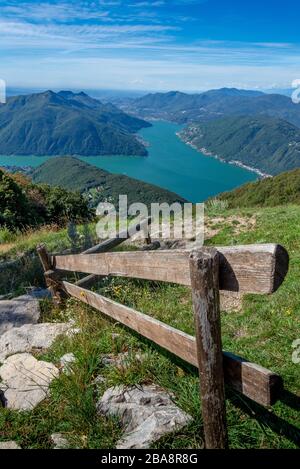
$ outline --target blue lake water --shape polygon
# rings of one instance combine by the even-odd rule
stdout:
[[[154,184],[174,192],[193,202],[200,202],[223,191],[230,190],[243,184],[258,179],[256,174],[239,167],[221,162],[213,158],[203,155],[181,141],[175,134],[183,127],[172,123],[161,121],[156,121],[151,128],[142,129],[139,133],[141,137],[149,143],[149,157],[123,156],[80,157],[82,160],[113,173],[122,174]],[[36,168],[50,157],[20,156],[0,156],[0,165],[32,166]]]

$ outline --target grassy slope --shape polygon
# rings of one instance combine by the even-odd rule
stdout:
[[[258,206],[263,207],[269,207],[287,204],[300,204],[300,168],[292,171],[286,172],[272,178],[265,179],[252,183],[246,184],[230,192],[224,193],[218,196],[218,200],[223,200],[228,202],[230,208],[249,207],[254,207]]]
[[[202,430],[197,373],[121,327],[106,320],[89,308],[70,299],[64,309],[52,311],[44,305],[44,320],[59,320],[74,317],[82,329],[82,333],[73,338],[58,340],[56,344],[43,358],[56,363],[63,353],[73,351],[77,358],[73,375],[67,376],[63,375],[53,384],[51,398],[40,405],[31,413],[16,413],[5,409],[0,415],[0,440],[15,439],[28,448],[50,448],[49,435],[55,431],[67,432],[74,446],[85,448],[112,447],[119,436],[117,421],[101,419],[96,416],[94,378],[100,373],[105,375],[107,382],[101,385],[99,391],[100,396],[106,388],[119,383],[133,384],[152,381],[174,392],[176,402],[194,416],[194,421],[188,428],[167,437],[154,446],[164,448],[196,448],[202,445]],[[300,410],[299,365],[292,364],[292,342],[299,337],[300,317],[299,313],[300,295],[299,287],[300,275],[300,241],[299,236],[300,206],[290,206],[255,210],[251,209],[239,211],[239,215],[248,216],[257,215],[257,224],[254,230],[234,235],[235,226],[226,223],[223,229],[209,244],[220,244],[280,242],[288,249],[291,257],[290,271],[281,289],[270,297],[249,295],[245,298],[243,311],[222,314],[223,348],[241,355],[281,374],[287,390],[297,396],[292,398],[286,392],[270,412],[261,409],[227,389],[227,411],[230,448],[296,448],[295,444],[286,435],[294,425],[300,433]],[[193,333],[193,320],[190,293],[185,287],[148,282],[115,279],[98,284],[100,291],[117,300],[154,316],[189,333]],[[103,368],[100,354],[130,351],[129,366],[125,368]],[[142,363],[134,356],[137,351],[144,353],[146,357]],[[271,429],[273,419],[278,427],[276,432]],[[120,334],[116,339],[112,337],[112,332]],[[227,211],[228,217],[238,211]],[[298,435],[294,427],[293,436]]]
[[[36,256],[31,255],[35,250],[38,244],[45,243],[50,252],[62,252],[63,250],[71,248],[71,242],[66,228],[63,229],[56,226],[44,226],[38,229],[29,229],[23,233],[11,233],[6,231],[0,230],[0,295],[12,293],[16,296],[25,292],[28,287],[41,285],[43,279],[43,275],[40,263]],[[91,223],[85,227],[81,226],[76,227],[80,238],[78,243],[82,246],[80,250],[82,251],[85,241],[84,234],[88,228],[90,237],[93,241],[93,244],[97,243],[97,239],[95,229],[95,225]],[[26,252],[25,258],[18,264],[1,270],[1,262],[9,262],[21,257]]]

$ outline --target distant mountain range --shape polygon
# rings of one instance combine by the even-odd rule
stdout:
[[[77,94],[70,91],[62,91],[57,93],[48,91],[41,93],[12,97],[8,98],[7,103],[0,105],[0,154],[7,155],[105,155],[113,154],[136,155],[147,156],[147,149],[134,135],[139,129],[152,125],[144,121],[128,115],[111,104],[104,104],[82,92]]]
[[[196,124],[191,124],[180,133],[182,139],[200,151],[217,156],[228,162],[237,161],[271,175],[296,168],[300,166],[300,129],[297,127],[283,120],[264,116],[252,117],[247,116],[245,117],[228,117],[206,123]]]
[[[217,155],[228,162],[239,162],[260,172],[273,175],[300,167],[300,105],[293,103],[290,97],[277,94],[266,94],[260,91],[240,90],[233,88],[224,88],[196,94],[189,94],[176,91],[165,93],[154,93],[136,98],[120,98],[118,103],[122,110],[112,104],[99,101],[82,92],[61,91],[57,93],[51,91],[8,98],[7,104],[0,106],[0,154],[9,155],[44,155],[73,156],[110,155],[134,155],[147,156],[147,151],[144,142],[135,135],[141,128],[151,126],[145,119],[162,119],[188,125],[181,133],[181,138],[199,150],[205,149],[207,154]]]
[[[141,98],[125,102],[121,109],[143,119],[164,119],[183,124],[194,122],[205,122],[223,117],[237,115],[264,115],[283,119],[295,125],[300,126],[300,106],[292,102],[291,98],[278,94],[267,94],[257,91],[240,90],[232,88],[221,88],[223,89],[209,91],[199,94],[187,94],[176,91],[167,93],[161,93],[149,94]]]
[[[32,172],[30,176],[35,183],[45,183],[54,186],[59,186],[69,190],[76,190],[82,192],[88,192],[95,204],[100,202],[109,201],[117,205],[120,194],[127,195],[129,204],[136,202],[140,202],[145,203],[148,207],[152,203],[161,203],[166,202],[171,204],[174,202],[187,202],[184,198],[174,193],[154,185],[143,182],[123,175],[113,174],[98,168],[76,158],[70,157],[55,157],[48,160]]]

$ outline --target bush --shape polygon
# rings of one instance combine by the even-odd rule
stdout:
[[[69,221],[79,223],[92,220],[94,213],[88,206],[88,202],[84,198],[79,192],[74,192],[58,187],[52,187],[46,184],[40,185],[33,184],[28,178],[12,176],[12,177],[0,169],[0,226],[5,230],[11,230],[22,229],[47,224],[56,224],[64,227]],[[8,231],[4,231],[2,236],[9,237]]]
[[[41,190],[45,198],[45,204],[47,221],[52,223],[65,224],[69,221],[80,223],[86,220],[91,220],[93,216],[93,212],[88,208],[88,204],[79,192],[71,192],[59,187],[41,186]]]
[[[14,234],[6,227],[2,227],[4,228],[0,229],[0,244],[8,243],[13,241],[14,237]]]
[[[19,185],[6,173],[0,169],[0,226],[6,227],[10,229],[20,228],[33,222],[32,215],[33,215],[31,206],[26,196]]]

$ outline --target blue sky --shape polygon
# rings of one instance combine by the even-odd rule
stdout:
[[[259,0],[131,0],[59,1],[24,1],[6,0],[0,2],[0,78],[5,79],[9,87],[68,88],[87,89],[173,90],[196,91],[225,86],[245,88],[289,88],[293,80],[300,78],[300,46],[299,27],[300,1]]]

